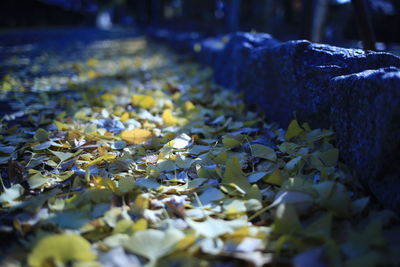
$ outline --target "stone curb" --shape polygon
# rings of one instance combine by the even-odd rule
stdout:
[[[197,33],[177,33],[165,30],[147,29],[148,35],[167,44],[181,53],[191,54],[201,63],[214,69],[215,80],[219,85],[232,90],[243,91],[245,102],[258,106],[267,116],[268,120],[278,122],[284,129],[295,116],[301,122],[307,122],[313,127],[332,127],[336,130],[338,146],[341,152],[341,157],[348,166],[355,171],[361,183],[386,207],[400,211],[400,74],[400,59],[390,53],[366,51],[359,49],[349,49],[299,40],[284,42],[279,42],[268,34],[252,33],[236,33],[231,35],[206,38]]]

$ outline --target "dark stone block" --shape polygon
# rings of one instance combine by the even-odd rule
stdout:
[[[254,48],[262,46],[267,47],[272,47],[277,45],[280,43],[268,34],[260,34],[239,32],[232,35],[225,47],[220,53],[218,59],[213,66],[215,73],[215,79],[218,84],[230,89],[239,89],[238,79],[243,68],[245,66],[251,52]]]
[[[386,53],[378,53],[365,51],[357,49],[346,49],[327,45],[313,44],[307,41],[290,41],[276,46],[268,47],[262,46],[252,49],[245,65],[241,65],[237,75],[239,81],[238,87],[244,91],[244,96],[247,102],[256,104],[262,108],[270,120],[277,121],[284,127],[292,120],[295,114],[300,121],[306,121],[315,127],[330,127],[329,117],[330,103],[328,86],[331,79],[337,76],[359,72],[364,70],[392,66],[400,67],[400,60],[396,57]]]
[[[332,99],[332,104],[330,110],[330,119],[335,129],[342,159],[359,175],[360,180],[382,204],[400,212],[400,101],[400,69],[392,67],[375,70],[367,70],[359,73],[337,77],[331,80],[329,89]]]

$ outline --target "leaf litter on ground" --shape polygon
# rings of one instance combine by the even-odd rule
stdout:
[[[83,49],[81,59],[69,60],[65,57],[46,54],[32,62],[30,69],[11,72],[2,78],[0,96],[8,101],[16,112],[4,116],[0,122],[0,168],[1,172],[0,217],[0,233],[8,239],[2,239],[0,260],[4,266],[26,265],[32,266],[105,266],[237,266],[245,262],[248,266],[279,265],[358,266],[399,265],[398,246],[389,235],[398,231],[399,219],[392,211],[380,209],[354,182],[347,167],[339,160],[340,153],[335,146],[334,132],[330,129],[312,129],[294,119],[285,130],[266,122],[262,114],[248,111],[238,95],[212,84],[212,72],[142,38],[101,42]],[[37,75],[37,69],[46,69],[47,75]]]

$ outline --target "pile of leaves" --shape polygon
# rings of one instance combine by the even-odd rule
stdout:
[[[327,129],[311,129],[307,123],[301,124],[294,119],[286,129],[267,123],[262,114],[249,111],[235,93],[220,88],[212,83],[212,72],[141,38],[95,43],[79,51],[80,59],[68,62],[68,58],[47,53],[30,61],[29,67],[5,75],[0,83],[1,95],[15,111],[4,116],[0,123],[0,157],[1,179],[0,209],[1,259],[4,266],[236,266],[244,264],[248,266],[357,266],[398,265],[399,242],[390,237],[398,233],[398,217],[390,211],[380,209],[355,186],[349,170],[339,161],[339,151],[335,146],[334,131]]]

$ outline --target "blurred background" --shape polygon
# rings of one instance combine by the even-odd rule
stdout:
[[[271,34],[280,40],[305,39],[315,42],[325,43],[347,47],[363,47],[368,49],[385,50],[398,53],[400,40],[400,0],[2,0],[0,7],[0,28],[4,31],[31,28],[49,28],[65,26],[95,27],[105,30],[119,27],[152,26],[175,29],[181,31],[197,31],[209,36],[237,31],[247,31],[266,32]]]

